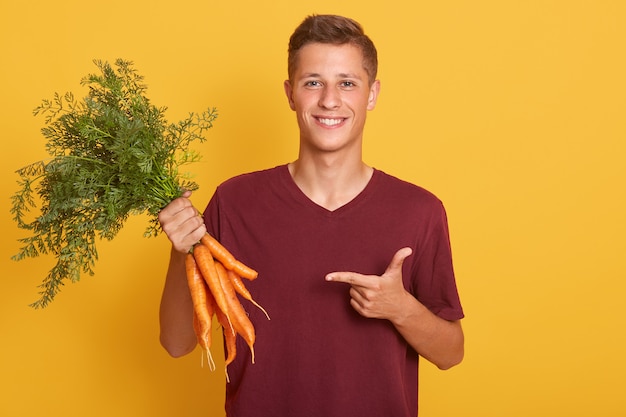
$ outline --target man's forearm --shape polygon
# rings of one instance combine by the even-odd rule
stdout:
[[[460,363],[464,355],[464,336],[460,321],[449,321],[441,318],[430,312],[427,308],[407,292],[406,305],[401,316],[396,317],[391,320],[395,327],[410,345],[415,349],[418,354],[431,362],[441,369],[448,369]]]
[[[197,341],[193,328],[193,307],[186,279],[185,268],[185,254],[172,250],[164,288],[161,300],[159,315],[160,325],[160,342],[171,356],[179,357],[191,352],[195,348]]]

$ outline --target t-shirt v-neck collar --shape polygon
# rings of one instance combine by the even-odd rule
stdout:
[[[331,217],[339,216],[343,214],[351,211],[360,205],[373,191],[375,184],[378,180],[380,173],[381,172],[374,168],[372,175],[365,187],[350,201],[334,210],[330,210],[316,203],[312,200],[301,190],[293,179],[290,173],[287,165],[283,165],[280,170],[280,176],[281,180],[287,189],[290,195],[300,204],[310,210],[324,216]]]

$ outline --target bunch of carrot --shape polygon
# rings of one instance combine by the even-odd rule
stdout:
[[[206,353],[210,367],[214,370],[214,364],[210,351],[212,340],[211,334],[213,317],[216,316],[219,323],[223,328],[224,339],[227,352],[226,367],[236,358],[236,338],[239,334],[249,346],[254,364],[254,345],[256,336],[254,327],[239,300],[238,295],[249,301],[262,310],[269,320],[269,315],[253,298],[243,283],[242,278],[253,280],[257,278],[258,273],[235,258],[222,244],[206,232],[201,240],[186,256],[186,275],[194,309],[194,329],[199,344]],[[228,380],[228,373],[226,369],[226,376]]]

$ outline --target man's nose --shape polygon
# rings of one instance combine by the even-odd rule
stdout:
[[[340,92],[334,88],[330,87],[324,87],[324,89],[322,90],[318,105],[323,108],[330,109],[334,109],[339,107],[341,103]]]

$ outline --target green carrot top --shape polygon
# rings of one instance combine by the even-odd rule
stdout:
[[[53,100],[44,100],[34,111],[34,115],[45,115],[45,126],[42,131],[50,159],[33,163],[18,170],[20,188],[12,197],[11,213],[19,228],[27,230],[32,234],[19,240],[23,246],[13,259],[17,260],[49,253],[56,257],[57,262],[40,285],[40,298],[32,307],[44,307],[53,300],[65,280],[78,281],[82,272],[94,275],[93,267],[97,258],[96,238],[113,239],[131,214],[148,213],[150,218],[146,236],[157,236],[160,231],[157,215],[161,209],[185,190],[194,190],[198,188],[187,173],[180,172],[180,166],[199,160],[199,154],[189,149],[191,141],[204,141],[203,135],[217,117],[217,110],[210,109],[202,113],[190,113],[187,118],[177,123],[168,123],[165,117],[166,108],[153,106],[145,95],[146,87],[141,76],[134,70],[132,62],[117,59],[113,68],[108,62],[93,61],[101,73],[88,75],[81,80],[81,85],[88,86],[88,95],[81,101],[75,100],[73,93],[55,94]],[[31,221],[25,220],[28,212],[40,201],[40,215]]]

